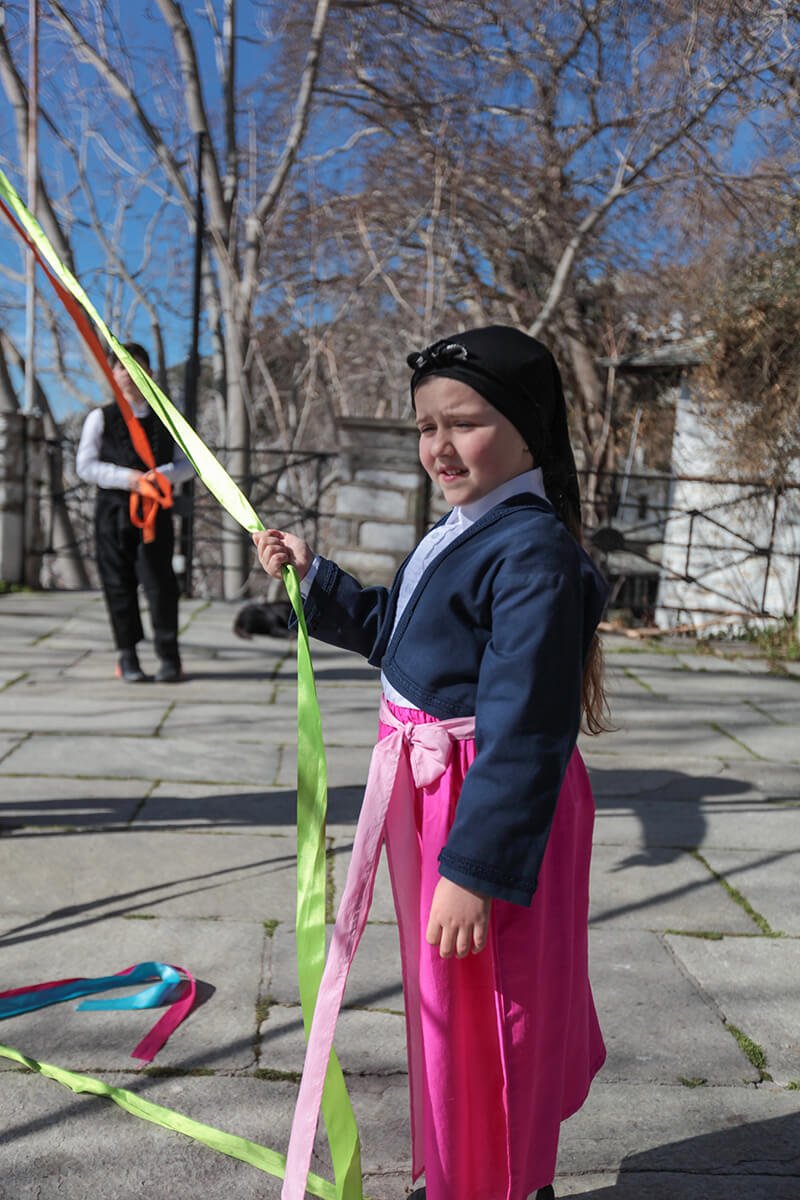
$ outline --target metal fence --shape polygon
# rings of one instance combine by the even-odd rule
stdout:
[[[77,557],[83,562],[91,585],[98,586],[94,540],[94,486],[79,479],[75,471],[76,437],[64,436],[58,439],[43,439],[44,465],[39,482],[39,518],[31,552],[39,562],[38,579],[43,587],[63,586],[65,560]],[[262,518],[278,527],[286,527],[316,543],[327,495],[335,480],[335,454],[303,451],[292,452],[256,447],[249,451],[250,470],[246,476],[235,480]],[[187,487],[176,489],[174,511],[176,518],[176,563],[186,591],[197,596],[214,597],[222,596],[222,542],[231,538],[230,530],[223,530],[224,513],[217,500],[195,479]],[[224,466],[231,449],[218,446],[215,451]],[[250,537],[243,529],[236,534],[249,549]],[[263,582],[263,574],[258,570],[253,576]]]
[[[623,492],[619,477],[611,474],[603,482],[607,509],[605,522],[593,534],[591,540],[613,584],[617,605],[630,607],[638,618],[671,625],[685,620],[712,624],[715,618],[771,621],[797,617],[800,600],[800,483],[790,482],[778,487],[762,480],[739,480],[717,476],[639,474],[625,478],[631,482]]]

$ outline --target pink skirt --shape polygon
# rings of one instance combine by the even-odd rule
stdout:
[[[427,1200],[523,1200],[554,1179],[560,1124],[581,1106],[606,1056],[588,978],[588,896],[594,806],[586,769],[576,749],[567,769],[533,901],[530,908],[494,899],[485,951],[462,959],[444,959],[424,940],[429,912],[438,878],[438,855],[448,837],[465,774],[476,753],[472,739],[456,742],[445,773],[429,787],[415,788],[413,806],[390,803],[386,823],[386,842],[400,937],[407,1028],[414,1179],[425,1171]],[[435,722],[427,713],[388,706],[402,723]],[[380,723],[381,739],[394,731]]]

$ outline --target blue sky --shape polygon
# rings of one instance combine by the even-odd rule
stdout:
[[[191,231],[181,208],[170,198],[164,204],[165,182],[160,168],[152,168],[152,156],[137,143],[130,113],[120,101],[103,98],[101,109],[87,104],[97,79],[93,68],[65,52],[63,38],[44,20],[41,41],[43,110],[57,122],[85,167],[103,225],[111,241],[123,245],[127,265],[158,292],[159,313],[166,335],[168,363],[182,361],[190,343],[189,281],[191,274]],[[80,279],[118,334],[152,344],[149,322],[142,309],[131,310],[130,290],[113,281],[106,251],[90,227],[76,181],[76,167],[71,155],[41,122],[41,166],[54,196],[61,197],[60,218],[69,226]],[[169,132],[186,164],[185,175],[193,177],[191,162],[195,146],[182,103],[176,104],[171,84],[177,70],[168,33],[156,4],[110,0],[101,7],[131,52],[127,69],[147,112]],[[271,136],[279,146],[283,128],[273,120],[270,86],[283,52],[279,28],[269,29],[267,16],[285,11],[312,13],[311,0],[282,11],[277,4],[238,0],[237,75],[241,107],[238,117],[240,137],[251,132],[246,103],[252,98],[256,114],[253,132],[266,150]],[[649,220],[646,211],[629,201],[615,219],[618,237],[635,248],[642,261],[675,250],[670,230]],[[212,35],[202,0],[191,0],[183,9],[195,35],[209,113],[218,131],[220,92]],[[344,107],[336,113],[331,108],[316,113],[306,146],[317,152],[342,142],[356,119]],[[0,93],[0,151],[4,168],[24,195],[24,175],[17,151],[13,111]],[[757,114],[754,125],[742,124],[731,146],[720,148],[733,166],[745,171],[758,150],[758,120],[773,121],[774,113]],[[27,69],[27,0],[6,4],[8,38],[23,76]],[[48,341],[44,318],[40,324],[41,368],[57,413],[75,407],[79,402],[61,388],[48,363]],[[22,292],[19,282],[6,282],[5,303],[0,297],[0,317],[22,343]],[[357,177],[358,158],[341,156],[320,169],[319,178],[324,184],[348,183]],[[0,232],[0,263],[19,275],[23,263],[13,234]],[[601,183],[615,158],[611,136],[591,150]],[[579,113],[583,98],[578,74],[574,90],[563,99],[560,115],[564,121]],[[498,101],[530,103],[530,84],[515,92],[510,85],[495,96]],[[609,111],[625,101],[625,96],[610,92],[599,98]],[[108,170],[114,159],[132,161],[132,175]],[[66,348],[69,361],[79,369],[84,358],[74,342]],[[68,11],[90,14],[93,6],[74,0]],[[97,399],[96,385],[83,371],[87,396]],[[120,227],[116,225],[122,201],[131,204]],[[610,42],[603,53],[622,56],[621,47]],[[146,179],[139,177],[146,162],[151,165]],[[319,304],[310,288],[307,304]],[[264,287],[263,300],[268,303],[271,291]],[[338,268],[335,256],[324,266]],[[149,258],[142,250],[149,237]],[[323,319],[327,310],[316,308]]]

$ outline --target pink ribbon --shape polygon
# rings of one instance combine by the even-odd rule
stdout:
[[[459,718],[432,723],[399,722],[382,698],[379,721],[395,730],[378,741],[373,751],[350,863],[314,1012],[287,1154],[282,1200],[303,1200],[320,1110],[324,1082],[347,978],[368,917],[389,807],[393,803],[412,805],[415,787],[429,787],[447,770],[455,741],[474,737],[474,718]]]

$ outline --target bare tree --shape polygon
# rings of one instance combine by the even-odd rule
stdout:
[[[262,248],[306,133],[330,0],[316,0],[310,20],[300,22],[306,37],[306,52],[294,84],[294,97],[282,111],[282,120],[256,150],[257,162],[250,167],[255,190],[243,185],[248,147],[236,118],[240,100],[236,71],[236,0],[206,6],[217,50],[219,104],[211,114],[205,97],[211,84],[202,75],[195,36],[178,0],[156,0],[172,56],[155,55],[150,69],[161,74],[149,97],[141,82],[142,62],[135,60],[109,6],[91,6],[78,12],[57,0],[48,0],[45,10],[49,35],[60,48],[62,76],[72,73],[75,96],[82,96],[83,136],[48,121],[51,131],[74,161],[77,146],[82,151],[72,165],[81,190],[79,199],[60,197],[61,211],[82,210],[78,222],[88,218],[103,248],[110,277],[115,281],[108,302],[119,304],[117,286],[121,281],[139,304],[148,309],[156,348],[163,342],[163,289],[157,311],[147,282],[153,275],[132,266],[130,232],[105,228],[108,217],[94,202],[84,158],[89,138],[106,174],[108,186],[117,193],[116,212],[124,223],[131,188],[147,188],[161,206],[183,215],[183,230],[172,221],[173,238],[186,245],[194,214],[191,149],[194,135],[204,134],[203,178],[208,210],[207,249],[212,268],[204,276],[206,311],[215,346],[216,384],[223,399],[228,470],[247,485],[255,356],[250,352],[257,295],[262,273]],[[0,66],[4,86],[16,109],[19,144],[24,142],[27,97],[8,37],[0,29]],[[247,545],[231,525],[223,542],[225,595],[236,596],[246,575]],[[53,178],[41,180],[42,211],[46,230],[66,260],[76,255],[52,197]],[[108,115],[118,118],[113,140],[108,133]],[[164,228],[157,230],[161,247],[165,246]],[[87,87],[87,67],[95,81]]]
[[[798,157],[786,143],[800,15],[790,2],[641,5],[573,0],[533,6],[522,0],[485,0],[477,4],[348,4],[333,16],[321,93],[324,101],[350,114],[354,129],[379,131],[361,144],[360,186],[347,197],[325,192],[314,209],[320,241],[357,282],[361,311],[386,313],[383,332],[370,322],[371,368],[353,370],[360,314],[353,304],[351,321],[334,308],[343,280],[316,281],[336,313],[325,335],[327,360],[338,366],[330,381],[337,403],[378,407],[408,348],[465,321],[499,320],[514,323],[555,345],[573,399],[576,433],[590,477],[590,498],[615,449],[619,389],[595,363],[631,343],[630,302],[642,299],[641,274],[649,273],[652,310],[671,303],[660,279],[665,261],[691,258],[687,213],[724,204],[741,214],[765,209],[765,197],[796,192]],[[402,412],[403,391],[395,387],[392,405]],[[763,233],[775,228],[773,203]],[[342,379],[359,381],[348,397]]]

